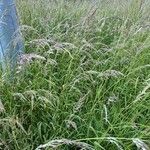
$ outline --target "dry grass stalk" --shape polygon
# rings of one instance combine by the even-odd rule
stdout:
[[[149,148],[148,145],[142,141],[142,140],[138,138],[135,138],[132,140],[135,145],[136,145],[139,150],[149,150],[150,146]]]
[[[150,88],[150,83],[147,83],[147,84],[143,89],[137,96],[135,100],[133,102],[135,103],[139,101],[139,99],[140,101],[142,97],[147,94],[147,92]]]
[[[105,113],[104,120],[107,122],[105,123],[109,123],[108,116],[108,110],[106,106],[107,105],[103,105],[104,109],[104,115]]]
[[[114,137],[111,137],[106,139],[111,143],[115,144],[117,146],[118,150],[123,150],[123,149],[118,140]]]
[[[4,106],[0,98],[0,113],[4,112],[5,110]]]

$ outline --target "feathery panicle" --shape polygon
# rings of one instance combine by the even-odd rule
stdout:
[[[115,103],[118,99],[118,98],[113,92],[112,95],[109,96],[107,102],[108,105],[112,104],[110,103]]]
[[[73,109],[74,114],[75,113],[79,112],[81,108],[82,108],[84,103],[85,103],[85,100],[89,93],[88,91],[88,93],[84,95],[84,96],[79,99],[80,100],[76,102],[74,108]]]
[[[107,70],[103,72],[98,74],[98,77],[102,77],[107,78],[112,77],[116,78],[122,76],[124,76],[124,74],[119,71],[115,70]]]
[[[97,75],[98,78],[107,78],[105,79],[112,77],[117,78],[121,76],[124,76],[124,74],[119,71],[115,70],[108,70],[101,72],[99,72],[94,70],[90,70],[88,71],[87,72],[87,73],[93,75]]]
[[[89,150],[94,150],[94,148],[90,145],[86,143],[82,142],[77,142],[73,140],[65,139],[62,139],[58,140],[53,140],[45,144],[41,145],[34,150],[39,150],[44,149],[48,147],[55,149],[63,145],[73,146],[80,149]]]
[[[66,121],[66,125],[68,129],[78,130],[77,129],[77,125],[74,121],[70,120],[66,120],[65,123]]]
[[[26,65],[30,63],[34,60],[40,60],[44,61],[47,59],[45,57],[32,53],[28,54],[23,54],[21,55],[19,60],[18,61],[17,72],[15,73],[20,73],[22,71],[25,66]]]

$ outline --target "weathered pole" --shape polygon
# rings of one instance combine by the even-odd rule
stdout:
[[[3,70],[5,71],[7,68],[11,70],[14,70],[15,66],[16,66],[17,60],[20,54],[22,53],[23,49],[23,44],[19,28],[18,17],[17,15],[15,1],[13,0],[0,0],[0,64]]]

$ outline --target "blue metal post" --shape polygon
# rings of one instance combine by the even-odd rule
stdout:
[[[22,53],[23,49],[23,44],[21,36],[19,29],[19,25],[17,15],[16,8],[14,0],[0,0],[0,63],[2,67],[4,70],[8,67],[11,69],[15,67],[17,60],[18,56]]]

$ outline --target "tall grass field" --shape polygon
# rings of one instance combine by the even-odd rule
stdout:
[[[0,150],[150,150],[150,0],[17,0],[16,2],[20,24],[20,29],[24,38],[25,44],[25,51],[11,79],[6,78],[7,72],[0,72]]]

